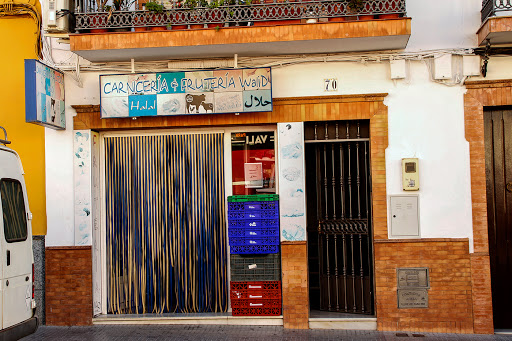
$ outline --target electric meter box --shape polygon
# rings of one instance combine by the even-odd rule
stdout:
[[[415,191],[419,190],[419,175],[418,162],[418,158],[402,158],[402,175],[403,191]]]

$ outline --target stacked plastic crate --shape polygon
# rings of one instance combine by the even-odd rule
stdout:
[[[232,312],[233,316],[272,316],[281,315],[281,281],[279,221],[279,206],[278,195],[248,195],[244,196],[228,196],[228,232],[229,236],[231,276],[230,293]]]

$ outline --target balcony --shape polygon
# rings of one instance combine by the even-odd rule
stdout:
[[[118,11],[96,11],[97,5],[90,0],[78,0],[75,12],[77,33],[70,36],[71,50],[92,62],[144,60],[203,57],[225,57],[237,54],[244,56],[254,56],[305,53],[328,53],[404,49],[411,33],[411,19],[405,17],[406,0],[362,0],[360,7],[355,10],[349,5],[353,0],[246,0],[223,0],[209,3],[195,0],[166,0],[162,2],[164,9],[160,12],[141,10],[132,4]]]
[[[481,14],[482,24],[477,33],[478,39],[479,46],[485,46],[488,40],[491,45],[508,44],[512,43],[512,0],[483,0]]]

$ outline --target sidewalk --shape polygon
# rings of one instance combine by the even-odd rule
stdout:
[[[265,326],[230,326],[208,325],[99,325],[86,327],[66,327],[40,326],[35,334],[23,339],[23,341],[34,340],[71,340],[75,341],[84,340],[92,340],[96,341],[111,340],[121,341],[158,340],[260,340],[266,341],[285,340],[397,340],[401,341],[414,340],[512,340],[512,335],[481,335],[447,334],[387,332],[365,331],[321,330],[288,330],[281,327]]]

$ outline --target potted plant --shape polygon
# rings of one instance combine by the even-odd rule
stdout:
[[[355,13],[359,13],[365,9],[369,12],[372,12],[371,5],[370,3],[365,0],[349,0],[348,6],[351,12]],[[363,15],[359,15],[358,18],[360,20],[369,20],[374,19],[375,16],[372,14],[367,14]]]
[[[148,0],[136,0],[136,10],[139,10],[137,11],[133,11],[132,14],[132,19],[133,27],[135,32],[146,31],[147,29],[146,24],[147,20],[147,16],[146,13],[138,12],[145,9],[145,4]]]
[[[122,22],[118,23],[117,22],[114,24],[123,24],[123,21],[128,24],[128,26],[113,28],[112,31],[117,32],[123,32],[130,31],[132,26],[132,18],[131,16],[129,17],[118,17],[120,18]],[[112,3],[113,3],[113,7],[110,11],[110,13],[109,18],[110,18],[112,14],[112,10],[117,11],[121,11],[126,10],[127,5],[124,0],[113,0]]]
[[[187,29],[189,20],[188,21],[189,14],[185,7],[184,0],[175,0],[171,2],[171,9],[174,9],[168,13],[168,21],[169,21],[168,25],[172,26],[168,29],[176,30],[180,30]]]
[[[283,19],[275,21],[276,26],[277,25],[287,25],[299,23],[301,22],[301,18],[285,18],[287,19]],[[283,6],[284,7],[278,7],[277,11],[278,15],[278,16],[285,17],[289,16],[293,11],[290,12],[289,9]],[[277,0],[277,3],[287,3],[294,2],[297,0]],[[309,15],[311,11],[307,11]]]
[[[93,33],[103,33],[108,32],[108,28],[104,27],[108,25],[108,23],[111,13],[111,6],[106,4],[108,0],[96,0],[97,12],[90,13],[89,17],[90,27],[91,27],[90,32]]]
[[[162,23],[162,25],[156,26],[150,26],[149,30],[156,31],[166,30],[166,20],[164,10],[164,6],[160,3],[157,2],[153,0],[149,1],[144,4],[146,10],[153,15],[151,15],[154,23],[158,22]]]
[[[220,26],[225,22],[225,12],[222,10],[218,9],[219,7],[224,5],[224,0],[210,0],[208,4],[207,5],[206,17],[207,25],[209,28],[219,28],[220,30]]]
[[[328,20],[330,22],[342,22],[346,21],[347,17],[345,15],[344,17],[345,11],[345,4],[341,2],[335,2],[329,5],[328,4],[329,11],[332,15],[336,15],[333,17],[329,17]]]
[[[379,8],[380,12],[384,12],[392,10],[396,10],[396,3],[392,2],[387,2],[389,3],[384,2],[379,4]],[[399,13],[387,13],[385,14],[381,14],[379,15],[379,19],[386,19],[399,18]]]
[[[208,5],[208,2],[205,0],[185,0],[184,5],[190,12],[188,17],[190,22],[196,22],[190,24],[190,29],[197,29],[204,28],[204,24],[199,22],[203,21],[203,16],[205,13],[205,9]]]
[[[349,9],[350,8],[351,12],[358,13],[364,10],[371,13],[376,9],[372,9],[371,7],[371,3],[365,0],[349,0],[348,5]],[[364,14],[358,16],[359,20],[371,20],[375,18],[375,15],[371,14]]]

